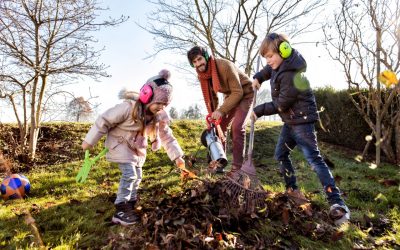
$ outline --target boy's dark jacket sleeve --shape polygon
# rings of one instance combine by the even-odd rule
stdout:
[[[276,114],[278,111],[276,107],[273,102],[269,102],[258,105],[253,110],[257,117],[266,116],[274,114]],[[266,65],[263,69],[256,73],[253,77],[253,79],[257,79],[260,84],[261,84],[265,81],[270,79],[271,78],[272,68],[268,65]]]
[[[270,79],[271,77],[272,68],[268,65],[266,65],[263,69],[256,73],[253,77],[253,79],[257,79],[260,84],[261,84],[265,81]]]
[[[256,106],[253,110],[257,117],[266,116],[272,115],[278,113],[278,111],[275,107],[273,102],[268,102]]]
[[[257,117],[273,115],[273,114],[282,113],[288,112],[289,110],[298,100],[300,92],[298,88],[294,87],[294,79],[297,72],[293,71],[288,71],[284,74],[280,74],[276,80],[276,81],[280,82],[280,91],[277,92],[272,89],[272,101],[259,105],[254,108],[254,111]]]

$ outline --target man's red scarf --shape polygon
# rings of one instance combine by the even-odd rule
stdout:
[[[220,91],[221,87],[215,60],[212,56],[209,57],[207,70],[204,72],[200,72],[196,69],[200,83],[206,106],[209,113],[211,113],[214,111],[211,104],[212,102],[212,97],[210,89],[209,81],[211,78],[212,82],[212,88],[214,91],[216,93]],[[215,110],[218,107],[214,107]]]

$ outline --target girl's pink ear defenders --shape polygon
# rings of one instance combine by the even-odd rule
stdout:
[[[144,104],[149,104],[153,96],[153,91],[152,87],[148,84],[145,84],[140,90],[139,96],[139,100]]]

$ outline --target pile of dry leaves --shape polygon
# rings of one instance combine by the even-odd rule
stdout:
[[[224,249],[229,248],[242,249],[250,247],[283,249],[289,247],[296,247],[296,243],[291,239],[295,235],[303,235],[309,238],[321,240],[339,240],[343,235],[333,225],[326,212],[305,200],[294,197],[289,194],[277,193],[268,193],[264,206],[257,209],[252,213],[245,213],[240,207],[240,202],[231,200],[223,181],[210,179],[195,180],[180,196],[165,198],[159,198],[162,191],[158,190],[151,195],[152,199],[146,201],[137,208],[137,212],[141,214],[142,222],[128,229],[126,233],[109,236],[109,244],[114,248],[122,249],[141,248],[146,245],[146,249]],[[270,235],[264,234],[261,228],[267,226],[274,226]]]

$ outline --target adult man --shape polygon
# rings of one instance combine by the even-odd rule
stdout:
[[[228,125],[231,124],[231,130],[233,158],[231,171],[232,173],[240,169],[242,165],[244,157],[245,137],[245,127],[249,111],[251,107],[253,95],[252,82],[247,75],[246,75],[235,66],[235,64],[225,59],[217,59],[207,53],[206,49],[198,46],[195,46],[186,53],[190,64],[196,69],[207,109],[212,119],[221,120],[220,126],[225,135]],[[219,105],[217,94],[218,92],[223,93],[224,97],[223,104]]]

